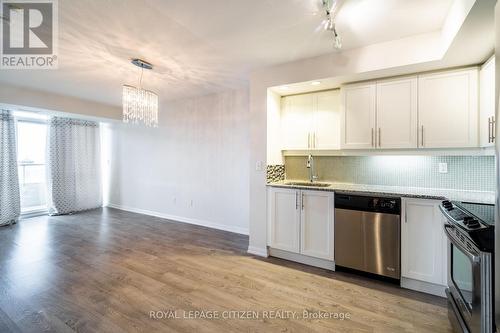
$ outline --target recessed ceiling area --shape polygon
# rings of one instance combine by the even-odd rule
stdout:
[[[146,73],[147,88],[156,91],[163,100],[171,100],[248,86],[249,73],[255,69],[329,53],[337,55],[328,34],[320,28],[324,15],[320,0],[292,0],[286,1],[260,0],[214,0],[208,1],[186,0],[163,0],[131,1],[115,0],[59,1],[59,70],[3,70],[0,76],[0,82],[9,85],[39,89],[59,94],[72,96],[113,105],[121,105],[121,84],[136,84],[138,71],[128,60],[139,57],[155,64],[154,71]],[[441,29],[453,0],[344,0],[337,16],[337,29],[343,40],[343,51],[410,36],[430,33]]]

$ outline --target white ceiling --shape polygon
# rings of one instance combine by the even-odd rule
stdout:
[[[84,1],[59,1],[59,70],[0,70],[0,82],[48,91],[116,105],[121,104],[121,84],[136,84],[138,76],[138,70],[128,62],[130,58],[139,57],[155,64],[154,72],[147,72],[144,78],[144,87],[157,91],[163,100],[180,98],[246,86],[250,70],[328,53],[335,52],[328,34],[318,27],[325,16],[320,8],[321,0],[181,0],[88,0]],[[435,31],[441,29],[453,0],[345,0],[337,16],[337,28],[343,39],[344,50]]]

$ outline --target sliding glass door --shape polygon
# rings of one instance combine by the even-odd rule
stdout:
[[[45,163],[46,149],[47,126],[44,121],[39,121],[17,120],[18,168],[21,197],[21,212],[25,214],[28,213],[38,212],[47,210],[46,177],[46,167]]]

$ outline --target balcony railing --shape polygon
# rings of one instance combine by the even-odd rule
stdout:
[[[29,212],[41,210],[45,210],[47,207],[46,180],[46,171],[45,164],[37,163],[18,163],[18,167],[19,181],[21,193],[21,208],[22,212]]]

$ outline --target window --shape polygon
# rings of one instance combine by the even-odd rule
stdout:
[[[41,121],[18,120],[17,125],[17,141],[18,149],[17,154],[19,179],[21,199],[21,213],[29,213],[47,210],[46,175],[46,164],[45,166],[47,126],[45,122]]]

